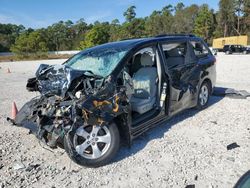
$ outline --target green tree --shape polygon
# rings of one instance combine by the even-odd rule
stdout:
[[[201,6],[197,16],[195,20],[195,22],[194,33],[199,36],[204,38],[206,40],[210,39],[212,37],[213,31],[213,14],[211,10],[209,10],[209,8],[207,4]]]
[[[218,25],[218,27],[217,29],[221,30],[221,33],[222,31],[224,37],[229,36],[234,34],[235,15],[235,2],[231,0],[220,0],[219,5]]]
[[[145,35],[145,20],[142,18],[135,18],[130,22],[125,22],[122,27],[122,32],[120,32],[121,36],[121,38],[133,38],[144,37]]]
[[[145,26],[146,27],[146,31],[149,36],[155,36],[161,34],[163,34],[164,33],[163,26],[162,12],[160,11],[153,11],[153,13],[147,18]]]
[[[137,8],[134,6],[130,6],[124,13],[123,15],[128,23],[129,22],[130,22],[135,18],[136,14],[135,9]]]
[[[109,29],[107,25],[103,24],[97,24],[90,30],[86,33],[85,38],[84,40],[80,42],[80,47],[78,48],[83,49],[88,48],[93,46],[102,44],[108,42],[109,40],[110,35],[109,34]]]
[[[111,25],[115,25],[115,26],[120,24],[119,20],[117,19],[115,19],[111,21]]]
[[[240,26],[241,24],[242,26],[241,22],[243,13],[243,9],[244,3],[243,5],[244,1],[242,0],[235,0],[235,12],[237,16],[237,30],[236,30],[239,35],[240,35],[242,27],[241,29]]]
[[[109,41],[115,41],[123,39],[121,38],[122,34],[121,35],[122,27],[118,19],[113,19],[115,20],[112,20],[110,25],[109,34],[110,36]]]
[[[250,38],[250,0],[244,0],[243,12],[243,16],[242,20],[243,19],[242,23],[244,24],[242,24],[243,28],[242,29],[244,34],[248,34]]]
[[[38,51],[43,49],[52,51],[65,50],[73,50],[79,48],[86,48],[107,42],[121,40],[127,38],[144,37],[170,33],[194,33],[205,38],[209,43],[214,37],[231,36],[229,35],[248,34],[250,38],[250,0],[219,0],[219,10],[215,12],[207,6],[200,6],[193,4],[189,6],[185,6],[182,2],[177,3],[175,7],[171,5],[167,5],[160,10],[156,10],[146,17],[136,18],[136,6],[131,6],[124,12],[125,22],[121,23],[116,19],[110,22],[102,22],[98,21],[88,24],[81,18],[75,23],[70,20],[64,21],[60,21],[47,27],[47,28],[35,30],[31,28],[25,29],[22,25],[18,26],[13,24],[0,24],[0,51],[9,51],[11,45],[13,50],[21,49],[25,52],[30,52],[30,46],[34,46],[31,40],[40,41],[40,45],[36,45],[33,52]]]
[[[11,46],[11,51],[18,55],[19,56],[26,56],[32,53],[32,54],[39,55],[43,53],[43,52],[47,52],[48,50],[46,43],[46,39],[44,39],[42,34],[40,30],[38,30],[30,33],[26,32],[21,34],[16,40],[14,45]]]
[[[71,40],[72,45],[71,49],[77,49],[79,47],[80,43],[84,38],[84,36],[86,33],[90,28],[90,27],[85,21],[82,17],[81,19],[79,19],[75,24],[74,23],[70,29],[71,31],[74,35],[72,39]]]
[[[172,29],[173,18],[172,11],[173,13],[173,8],[171,5],[167,5],[160,11],[155,11],[146,19],[146,23],[145,25],[147,34],[150,36],[155,36],[160,34],[164,34],[171,33]]]
[[[178,4],[174,7],[175,11],[182,11],[184,9],[185,5],[181,2],[180,3],[176,3]]]
[[[65,26],[69,28],[72,27],[73,23],[71,20],[66,20],[68,21],[64,22]]]
[[[82,17],[81,19],[79,19],[73,27],[75,29],[76,33],[77,34],[81,33],[85,33],[88,28],[88,25]]]
[[[194,27],[194,23],[199,11],[199,7],[195,4],[189,5],[191,6],[185,7],[182,3],[182,6],[176,7],[175,8],[175,13],[172,24],[172,32],[175,33],[193,33]]]
[[[15,40],[20,34],[21,33],[25,31],[25,27],[23,25],[7,24],[1,24],[0,22],[0,52],[5,52],[10,50],[11,45],[13,45],[15,41]]]
[[[72,39],[74,36],[74,34],[70,31],[74,31],[72,30],[71,29],[71,21],[66,22],[60,21],[57,23],[53,24],[53,25],[48,27],[47,30],[49,41],[49,45],[48,43],[50,50],[60,51],[58,50],[67,50],[72,49]]]

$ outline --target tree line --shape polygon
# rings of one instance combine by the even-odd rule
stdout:
[[[191,33],[204,38],[207,43],[211,44],[213,38],[245,34],[250,36],[250,0],[219,0],[219,11],[215,11],[206,4],[199,6],[195,4],[186,7],[183,3],[178,3],[176,6],[168,5],[159,10],[153,11],[149,16],[142,18],[136,17],[136,6],[131,6],[124,12],[125,22],[121,24],[117,18],[110,22],[101,22],[97,21],[92,24],[87,24],[83,18],[74,23],[70,20],[66,21],[60,21],[45,28],[38,29],[26,28],[22,25],[8,24],[0,24],[0,52],[11,51],[18,55],[23,56],[32,53],[37,54],[49,51],[70,50],[83,49],[108,42],[131,38],[136,38],[154,36],[162,34],[177,33]]]

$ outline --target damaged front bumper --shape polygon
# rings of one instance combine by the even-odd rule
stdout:
[[[71,130],[84,124],[101,126],[111,123],[114,118],[124,113],[128,113],[130,107],[127,93],[127,88],[122,85],[117,86],[115,81],[110,77],[106,79],[102,78],[98,78],[93,75],[86,75],[86,72],[74,70],[64,66],[51,66],[41,65],[36,74],[36,77],[28,80],[27,87],[28,91],[39,91],[41,96],[32,99],[23,106],[17,114],[15,119],[7,118],[13,125],[20,126],[29,129],[33,133],[41,140],[51,147],[56,147],[58,142],[61,143],[67,133]]]
[[[38,99],[40,98],[33,98],[33,99],[26,103],[18,112],[15,118],[16,119],[13,119],[9,117],[7,117],[7,121],[8,121],[14,125],[16,126],[23,127],[29,129],[33,134],[37,133],[38,129],[38,124],[37,126],[36,120],[34,116],[32,116],[33,112],[33,110],[38,104],[40,100]]]

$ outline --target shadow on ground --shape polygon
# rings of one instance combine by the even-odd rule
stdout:
[[[164,135],[171,127],[180,122],[199,113],[199,110],[193,109],[188,109],[177,115],[173,117],[167,121],[158,125],[147,132],[143,134],[133,141],[131,148],[124,146],[122,146],[113,162],[117,162],[126,158],[138,152],[144,148],[150,140],[162,138]],[[208,108],[223,99],[223,97],[213,96],[211,96],[208,105],[207,109]]]

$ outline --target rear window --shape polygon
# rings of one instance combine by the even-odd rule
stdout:
[[[187,43],[185,42],[175,42],[173,43],[167,43],[162,45],[163,50],[166,58],[166,62],[168,67],[171,68],[181,65],[183,65],[185,62],[185,58],[187,50]]]
[[[193,48],[195,56],[199,58],[206,57],[209,53],[209,51],[203,43],[196,41],[191,41],[191,44]]]
[[[186,51],[186,44],[185,42],[183,43],[174,43],[164,44],[162,45],[163,51],[164,51],[166,56],[169,57],[176,57],[185,55]]]

